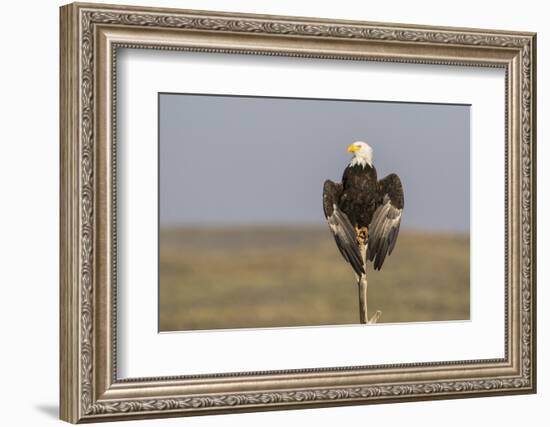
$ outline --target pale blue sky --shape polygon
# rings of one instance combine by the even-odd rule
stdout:
[[[469,232],[470,188],[470,107],[465,105],[398,103],[359,101],[294,99],[175,94],[160,94],[160,223],[173,225],[210,224],[224,225],[252,223],[256,224],[325,223],[321,201],[323,181],[328,178],[339,181],[350,157],[345,148],[356,140],[365,140],[374,148],[374,163],[380,178],[394,171],[401,177],[405,190],[405,205],[402,228]]]

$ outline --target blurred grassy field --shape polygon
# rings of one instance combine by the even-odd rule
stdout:
[[[224,228],[212,230],[203,229],[161,228],[160,240],[160,331],[205,329],[270,327],[359,323],[357,287],[353,271],[341,257],[327,226],[300,227]],[[434,234],[402,231],[393,254],[387,258],[381,272],[369,269],[369,314],[379,309],[383,312],[380,322],[401,322],[469,319],[469,238],[458,235]]]

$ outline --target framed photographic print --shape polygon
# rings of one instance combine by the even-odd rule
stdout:
[[[536,312],[535,33],[436,27],[76,3],[61,7],[61,349],[60,353],[61,419],[81,422],[511,394],[536,392]]]

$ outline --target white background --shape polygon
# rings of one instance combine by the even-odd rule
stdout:
[[[397,363],[500,358],[504,356],[504,257],[484,258],[485,253],[504,253],[504,96],[504,70],[491,68],[450,67],[248,56],[228,61],[228,55],[141,50],[126,50],[119,53],[118,66],[117,118],[119,173],[117,290],[119,322],[118,374],[121,378],[226,372],[278,370],[320,367],[370,365]],[[157,189],[158,166],[157,125],[157,93],[166,91],[184,93],[220,93],[399,101],[471,104],[471,229],[471,322],[430,322],[422,324],[378,324],[373,327],[351,326],[307,327],[158,334]],[[204,357],[217,352],[220,347],[224,349],[224,358]],[[493,162],[492,174],[486,174],[486,162]]]
[[[2,338],[0,366],[2,425],[60,425],[56,419],[58,395],[58,183],[59,172],[58,151],[58,12],[59,1],[39,1],[11,2],[3,5],[1,86],[0,173],[2,204],[0,227],[0,290],[0,314]],[[440,426],[482,425],[486,423],[497,425],[545,425],[550,401],[548,368],[550,340],[545,334],[550,318],[545,306],[550,297],[544,286],[550,272],[544,260],[549,256],[550,247],[543,237],[548,235],[548,224],[550,195],[545,191],[550,175],[542,166],[550,161],[550,152],[544,142],[548,137],[548,127],[539,119],[539,223],[538,227],[539,257],[538,287],[539,315],[538,329],[539,395],[499,397],[446,401],[259,413],[154,421],[129,422],[123,425],[251,426],[262,425],[331,425],[349,423],[397,425],[405,420],[409,425]],[[550,115],[546,75],[550,74],[548,14],[543,8],[544,2],[528,1],[517,2],[499,1],[483,2],[467,0],[451,3],[421,1],[361,2],[350,0],[315,2],[284,0],[267,2],[230,0],[142,1],[134,0],[135,4],[293,15],[304,15],[334,18],[494,28],[538,31],[539,118]]]

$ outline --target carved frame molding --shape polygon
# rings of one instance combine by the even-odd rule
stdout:
[[[297,18],[88,4],[73,4],[61,7],[61,83],[60,87],[61,183],[61,318],[60,345],[61,419],[76,422],[304,407],[477,396],[501,393],[532,393],[536,390],[535,289],[536,246],[535,123],[535,34],[525,33]],[[116,380],[116,186],[113,178],[116,172],[115,130],[116,126],[116,49],[122,47],[361,60],[501,67],[507,70],[506,171],[506,278],[506,338],[504,359],[381,366],[212,375],[208,376]]]

